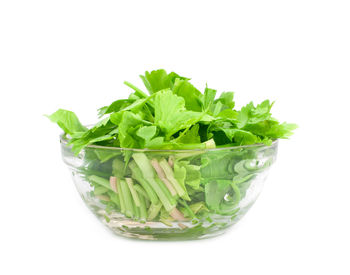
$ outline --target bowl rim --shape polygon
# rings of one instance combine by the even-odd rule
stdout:
[[[248,145],[234,146],[215,148],[206,148],[200,149],[202,148],[186,149],[159,149],[137,148],[132,148],[114,147],[98,145],[91,144],[84,147],[83,149],[87,148],[98,149],[110,150],[121,151],[125,151],[148,152],[183,152],[181,153],[188,152],[206,152],[211,151],[230,150],[234,150],[250,148],[267,148],[275,146],[277,146],[279,139],[276,139],[272,141],[271,145],[267,145],[263,143],[259,143]],[[61,133],[63,134],[60,134],[60,143],[69,146],[68,141],[69,143],[69,139],[65,136],[65,133]]]

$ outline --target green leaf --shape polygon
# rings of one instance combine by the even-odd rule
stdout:
[[[265,131],[266,136],[267,136],[274,139],[281,138],[288,138],[293,134],[293,130],[297,129],[299,127],[295,124],[290,124],[285,122],[281,124],[275,124],[271,125],[270,129],[266,132]]]
[[[149,92],[151,94],[152,94],[164,89],[171,88],[172,84],[171,80],[165,70],[161,69],[159,70],[152,71],[150,72],[146,71],[144,76],[140,76],[145,86]]]
[[[237,111],[229,109],[226,109],[222,111],[217,115],[217,117],[227,119],[234,121],[238,120],[237,119],[238,114]]]
[[[215,100],[211,107],[211,110],[214,116],[216,116],[221,112],[226,109],[233,109],[233,108],[235,105],[235,103],[233,99],[234,97],[234,93],[232,92],[225,92],[221,94],[219,98]]]
[[[162,145],[164,144],[164,137],[157,137],[155,138],[154,138],[146,142],[144,148],[155,149],[162,149]]]
[[[185,80],[190,80],[189,78],[185,77],[183,77],[174,72],[170,72],[168,76],[171,82],[172,83],[174,84],[176,79]]]
[[[99,142],[107,141],[111,140],[117,135],[116,130],[116,126],[112,123],[110,122],[109,118],[105,118],[99,122],[93,127],[85,132],[81,135],[80,133],[78,134],[73,135],[71,140],[70,140],[69,144],[73,145],[72,149],[75,154],[79,153],[82,149],[88,145]]]
[[[217,91],[213,89],[210,89],[206,86],[204,94],[204,96],[203,111],[207,112],[207,111],[211,109],[212,104],[213,106],[214,101]]]
[[[136,135],[144,141],[142,142],[141,143],[141,147],[144,148],[158,148],[163,144],[164,140],[164,138],[162,137],[155,137],[158,131],[156,126],[143,126],[137,130]]]
[[[246,145],[258,143],[261,141],[260,138],[248,131],[246,131],[239,129],[222,129],[222,130],[229,139],[236,145]]]
[[[179,137],[172,142],[176,141],[174,142],[178,143],[189,144],[201,143],[200,137],[199,134],[199,124],[196,124],[193,126],[187,131],[186,130],[182,133],[181,133]]]
[[[232,92],[223,92],[217,100],[214,101],[217,102],[221,102],[225,108],[232,109],[234,108],[235,104],[234,99],[233,101],[234,95],[234,93]]]
[[[119,150],[112,150],[106,149],[102,148],[104,149],[95,149],[95,153],[101,162],[102,163],[103,163],[119,155],[121,155],[121,151]]]
[[[66,133],[71,135],[76,133],[83,132],[87,131],[87,128],[82,125],[79,120],[77,116],[72,112],[67,110],[61,109],[60,109],[48,116],[47,116],[52,122],[57,123],[62,130]]]
[[[237,119],[238,123],[237,124],[238,128],[244,128],[246,125],[251,124],[255,124],[271,119],[271,117],[270,110],[273,104],[272,102],[272,104],[267,100],[266,100],[260,104],[256,107],[253,106],[255,105],[251,102],[245,106],[241,108],[237,115]]]
[[[123,117],[123,112],[117,112],[110,115],[110,120],[113,124],[118,125],[119,125]]]
[[[231,215],[237,211],[236,209],[241,197],[239,188],[232,183],[231,180],[218,180],[207,183],[205,186],[205,199],[207,207],[219,214],[226,215]]]
[[[124,81],[125,86],[126,85],[135,91],[135,95],[139,97],[140,98],[147,98],[147,96],[142,90],[130,83],[126,81]]]
[[[217,181],[208,182],[205,186],[205,198],[206,204],[208,208],[217,212],[220,212],[220,208],[221,204],[224,199],[225,195],[226,195],[230,188],[230,181],[228,180],[215,180]]]
[[[103,107],[99,109],[99,115],[100,117],[106,114],[117,112],[118,112],[128,106],[135,102],[135,99],[120,99],[122,100],[117,100],[112,103],[108,106]]]
[[[156,135],[157,131],[157,127],[155,126],[143,126],[137,130],[136,135],[138,136],[147,142],[148,141],[150,140]]]
[[[237,118],[237,124],[238,128],[257,136],[263,137],[261,140],[266,144],[271,143],[271,139],[283,138],[287,138],[293,134],[293,130],[297,129],[297,125],[293,124],[284,123],[280,124],[276,119],[272,118],[270,111],[273,104],[269,100],[265,100],[255,108],[252,102],[247,105],[241,109],[238,113]]]
[[[149,93],[152,94],[164,89],[173,89],[174,83],[178,80],[189,80],[188,78],[180,76],[176,73],[172,72],[168,74],[167,73],[164,69],[158,69],[160,70],[155,70],[150,72],[146,71],[144,76],[140,74],[140,77],[142,80]],[[136,92],[135,87],[133,87]]]
[[[140,116],[129,111],[125,111],[122,115],[119,125],[118,130],[119,128],[119,138],[121,147],[126,148],[139,148],[139,144],[140,144],[139,140],[137,139],[136,132],[139,128],[143,126],[144,122],[140,117]]]
[[[190,83],[186,80],[176,79],[174,85],[173,89],[173,93],[184,98],[185,102],[185,106],[187,110],[197,111],[198,112],[202,111],[202,99],[203,95]]]
[[[201,175],[200,170],[200,166],[190,164],[188,161],[180,161],[176,160],[174,164],[174,170],[175,178],[177,178],[179,182],[183,182],[185,184],[190,186],[195,189],[198,189],[200,184]]]
[[[200,202],[199,202],[189,205],[189,206],[194,213],[196,214],[201,212],[201,211],[205,212],[209,212],[209,211],[204,202],[202,201]]]
[[[231,179],[235,174],[233,169],[236,161],[234,157],[235,157],[236,152],[225,150],[221,151],[215,151],[209,152],[202,156],[201,161],[202,164],[200,168],[200,172],[203,179],[204,178],[208,181],[216,179]]]
[[[168,139],[172,135],[180,130],[187,128],[196,123],[203,117],[203,113],[198,112],[188,111],[185,108],[185,102],[183,98],[173,94],[172,90],[164,90],[156,94],[154,102],[155,104],[155,123],[165,134],[165,138]]]

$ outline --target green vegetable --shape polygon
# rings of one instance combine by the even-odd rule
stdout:
[[[188,196],[186,189],[184,185],[179,184],[175,178],[174,173],[172,169],[169,165],[167,161],[163,158],[159,163],[159,164],[165,173],[167,178],[171,183],[179,196],[185,198],[186,200],[190,200],[190,198]]]
[[[125,180],[121,180],[120,183],[121,188],[121,192],[125,206],[125,212],[126,216],[133,218],[136,213],[136,211],[134,207],[134,203],[132,199],[131,193]]]
[[[47,117],[64,131],[64,136],[74,153],[85,152],[84,162],[77,170],[85,181],[89,182],[94,191],[89,194],[99,200],[106,208],[107,213],[117,212],[142,223],[150,221],[160,221],[170,227],[175,219],[184,220],[188,219],[199,224],[187,230],[187,225],[180,225],[182,229],[190,234],[196,234],[203,231],[204,222],[211,224],[208,228],[215,226],[227,227],[227,222],[213,224],[217,215],[234,219],[240,212],[241,203],[254,180],[274,162],[274,150],[259,146],[255,147],[238,147],[262,143],[268,146],[273,145],[274,140],[290,137],[297,126],[295,124],[281,123],[272,117],[271,110],[273,102],[266,100],[256,106],[251,102],[240,109],[235,109],[234,92],[225,92],[217,97],[217,91],[206,86],[203,93],[191,84],[189,79],[172,72],[168,74],[165,70],[161,69],[140,76],[149,94],[129,82],[123,82],[132,91],[128,99],[119,99],[98,109],[98,116],[102,119],[90,128],[84,127],[73,112],[61,109]],[[131,149],[152,149],[151,151],[143,150],[136,151]],[[178,152],[163,150],[185,150]],[[111,219],[106,216],[107,223]],[[101,147],[88,146],[96,145]]]
[[[161,203],[155,204],[152,203],[149,208],[148,211],[148,220],[152,220],[156,218],[159,212],[162,207],[162,204]]]
[[[73,147],[73,151],[77,153],[90,144],[96,144],[110,147],[168,149],[178,149],[203,148],[202,143],[214,138],[216,145],[246,145],[258,143],[270,144],[274,140],[280,138],[288,138],[297,126],[294,124],[280,123],[272,117],[270,112],[273,104],[266,100],[256,106],[252,102],[238,110],[233,110],[235,103],[233,99],[233,92],[224,92],[215,100],[217,91],[206,87],[203,94],[190,83],[188,78],[182,77],[175,73],[168,74],[163,69],[145,73],[141,78],[151,96],[147,96],[143,91],[129,82],[124,83],[134,91],[128,99],[118,99],[110,105],[99,109],[100,116],[108,116],[93,127],[89,129],[83,126],[73,112],[60,109],[48,117],[59,125],[70,138],[70,143]],[[113,157],[100,155],[101,160],[106,160]],[[131,157],[126,153],[126,159]]]
[[[162,203],[164,207],[167,211],[171,211],[175,206],[173,199],[171,195],[166,187],[161,181],[161,180],[156,177],[155,178],[155,173],[150,163],[145,154],[141,153],[134,153],[133,155],[133,159],[134,159],[143,176],[143,177],[149,184],[153,190],[157,195]]]
[[[49,116],[47,116],[51,121],[58,124],[66,134],[70,134],[71,135],[84,132],[88,129],[82,125],[76,115],[72,112],[67,110],[59,109],[54,113]]]
[[[180,130],[188,128],[200,121],[204,114],[201,112],[195,112],[186,110],[185,105],[185,100],[172,92],[174,91],[167,89],[157,93],[155,97],[155,119],[154,123],[165,133],[165,140],[170,140],[171,136]]]
[[[135,162],[130,162],[129,166],[132,171],[132,177],[141,184],[148,196],[151,202],[155,204],[158,204],[158,198],[155,192],[147,180],[145,180],[140,169],[136,164]]]

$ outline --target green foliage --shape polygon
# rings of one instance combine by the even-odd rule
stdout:
[[[58,124],[70,138],[70,143],[73,147],[73,151],[77,153],[85,147],[91,144],[113,147],[163,149],[185,149],[206,148],[205,142],[211,139],[215,140],[216,146],[236,146],[260,143],[271,144],[273,140],[290,137],[297,126],[295,124],[279,123],[270,113],[273,104],[268,99],[256,106],[251,102],[239,110],[233,110],[235,105],[233,92],[225,92],[215,99],[217,91],[206,86],[203,94],[191,84],[189,78],[183,77],[173,72],[168,74],[164,69],[147,72],[140,76],[150,96],[145,93],[139,88],[128,82],[124,83],[133,90],[128,99],[120,99],[98,110],[98,115],[106,117],[90,129],[83,126],[73,112],[60,109],[48,117],[54,122]]]
[[[77,116],[72,112],[67,110],[61,109],[59,109],[54,113],[48,116],[47,116],[52,122],[57,123],[60,128],[67,134],[68,134],[72,135],[77,133],[84,132],[87,130],[80,122]]]

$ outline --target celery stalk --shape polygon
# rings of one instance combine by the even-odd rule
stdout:
[[[117,179],[116,185],[117,189],[117,193],[119,198],[120,203],[121,213],[125,214],[125,204],[123,196],[122,191],[121,185],[119,180]]]
[[[172,196],[169,190],[166,186],[159,178],[156,178],[154,179],[155,181],[158,185],[169,202],[175,206],[176,205],[176,201],[174,196]],[[177,195],[176,197],[178,197]]]
[[[132,218],[132,216],[133,218],[135,213],[134,211],[134,207],[130,191],[129,192],[128,186],[125,180],[121,180],[120,183],[121,188],[122,192],[123,199],[125,204],[125,215]]]
[[[104,187],[112,191],[114,191],[110,185],[109,179],[108,181],[107,179],[94,175],[92,175],[88,177],[89,180],[93,182],[103,186]]]
[[[141,170],[143,175],[146,179],[150,178],[154,178],[154,171],[152,166],[146,155],[143,153],[134,153],[133,156],[133,158],[138,166]]]
[[[141,153],[135,153],[134,152],[133,157],[138,167],[139,167],[144,178],[150,185],[158,196],[163,205],[167,211],[171,211],[176,205],[175,201],[166,187],[158,178],[155,178],[155,174],[153,168],[150,163],[150,162],[145,154]]]
[[[109,191],[108,194],[109,195],[112,202],[116,204],[119,208],[121,207],[120,200],[118,194],[115,192],[113,192]]]
[[[141,220],[142,220],[146,221],[147,217],[147,212],[146,207],[145,198],[141,195],[139,199],[140,199],[140,216]]]
[[[148,218],[146,219],[151,220],[152,220],[157,217],[157,216],[159,212],[162,207],[162,204],[161,203],[155,204],[152,203],[148,209]]]
[[[140,207],[140,200],[138,195],[135,189],[134,188],[133,182],[131,178],[127,178],[125,179],[131,193],[133,199],[136,206],[136,207]]]
[[[156,193],[154,191],[148,182],[144,179],[141,171],[134,161],[131,161],[129,165],[130,168],[132,172],[132,176],[136,181],[140,183],[148,195],[149,198],[152,203],[157,204],[159,200]]]
[[[164,171],[156,159],[152,159],[151,162],[152,166],[155,170],[157,175],[166,186],[169,191],[170,191],[171,195],[176,196],[177,194],[177,192],[173,185],[167,178],[164,172]]]
[[[179,196],[187,200],[190,200],[184,187],[181,186],[175,178],[174,173],[168,162],[164,159],[163,158],[160,162],[159,160],[159,164],[163,170],[167,178],[171,183],[175,189]]]
[[[141,185],[137,184],[136,185],[135,183],[134,188],[140,195],[140,197],[142,196],[145,198],[143,199],[150,200],[149,197],[147,193]]]

